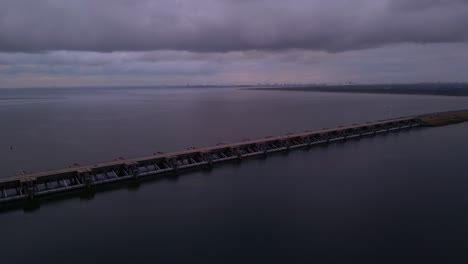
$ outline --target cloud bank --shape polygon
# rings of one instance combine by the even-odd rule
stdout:
[[[0,87],[61,86],[226,84],[287,83],[362,83],[468,81],[468,0],[207,0],[0,0]]]
[[[468,0],[335,0],[331,1],[317,0],[182,0],[86,0],[74,1],[52,0],[1,0],[0,5],[0,52],[35,52],[61,50],[106,52],[125,51],[176,50],[199,52],[226,52],[230,51],[302,49],[331,52],[339,52],[371,48],[400,43],[458,43],[468,41]]]

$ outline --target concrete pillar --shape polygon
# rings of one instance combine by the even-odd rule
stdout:
[[[133,178],[138,179],[139,175],[139,170],[138,172],[137,166],[133,166],[131,169]]]
[[[213,160],[212,156],[210,152],[206,152],[208,153],[205,153],[205,157],[207,161],[207,164],[209,168],[212,168],[213,164]]]
[[[288,140],[287,138],[284,142],[285,146],[286,146],[286,150],[289,151],[290,151],[291,145],[289,138]]]
[[[81,183],[87,185],[85,186],[90,187],[92,183],[91,170],[89,169],[84,169],[82,170],[78,170],[77,173],[77,177]]]
[[[179,166],[176,158],[172,158],[171,160],[170,158],[170,163],[169,163],[173,169],[174,172],[177,172],[178,170],[178,168]]]
[[[28,199],[33,199],[35,198],[36,188],[35,183],[35,179],[31,178],[27,178],[27,179],[22,180],[21,186],[22,184],[23,192],[30,198]]]
[[[240,151],[239,147],[236,147],[233,151],[236,156],[238,161],[241,161],[242,157],[241,151]]]
[[[263,154],[266,158],[267,154],[267,148],[266,144],[262,144],[261,143],[260,148],[263,152]]]
[[[88,172],[87,172],[83,174],[83,181],[85,185],[89,188],[91,186],[92,182],[92,177],[90,173]]]
[[[135,162],[126,162],[124,166],[126,171],[127,171],[129,175],[136,179],[138,178],[139,174],[137,167],[137,163]]]

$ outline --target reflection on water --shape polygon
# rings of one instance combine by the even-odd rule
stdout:
[[[102,192],[90,192],[18,210],[0,213],[0,224],[4,227],[0,248],[3,263],[28,263],[39,260],[46,263],[116,262],[120,263],[191,262],[283,262],[355,262],[364,260],[393,263],[408,259],[415,261],[463,262],[468,258],[467,249],[468,168],[464,166],[468,141],[468,123],[446,127],[415,130],[294,152],[219,166],[210,171],[199,171],[166,179],[110,188]],[[50,97],[67,99],[39,100],[35,103],[24,104],[16,100],[0,100],[1,137],[0,142],[0,156],[3,176],[10,176],[20,169],[37,170],[62,167],[76,162],[81,164],[109,160],[119,156],[127,157],[215,144],[222,141],[233,141],[369,121],[428,112],[468,108],[468,98],[443,97],[329,94],[321,93],[242,91],[235,89],[182,89],[98,89],[0,90],[0,97]]]

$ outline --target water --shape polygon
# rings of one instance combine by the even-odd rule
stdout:
[[[317,263],[430,261],[465,263],[468,258],[468,183],[466,162],[468,123],[445,127],[415,130],[324,147],[270,156],[266,159],[245,160],[240,164],[227,164],[208,171],[195,172],[174,179],[149,182],[136,187],[123,187],[113,191],[97,193],[92,199],[76,197],[42,204],[38,211],[15,210],[1,213],[0,263],[71,263],[100,262],[131,263],[180,262],[237,263],[242,262]],[[262,137],[428,112],[468,108],[468,98],[421,96],[339,94],[300,92],[244,91],[232,88],[122,89],[56,89],[0,90],[0,159],[3,176],[10,176],[20,169],[31,171],[63,167],[73,163],[87,163],[110,160],[119,156],[132,157],[163,151],[181,150],[187,147],[212,145],[222,141],[235,141]]]

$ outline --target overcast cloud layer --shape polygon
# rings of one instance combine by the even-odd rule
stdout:
[[[468,81],[460,72],[468,72],[468,0],[291,0],[287,1],[261,0],[87,0],[74,1],[53,0],[0,0],[0,87],[59,85],[174,84],[197,83],[318,82],[348,82]]]
[[[367,48],[396,43],[430,43],[463,42],[468,40],[468,1],[464,0],[290,0],[196,0],[85,0],[75,1],[53,0],[0,0],[0,51],[40,51],[63,50],[98,51],[126,51],[159,50],[163,49],[197,51],[234,51],[258,49],[282,49],[297,48],[335,52]]]

